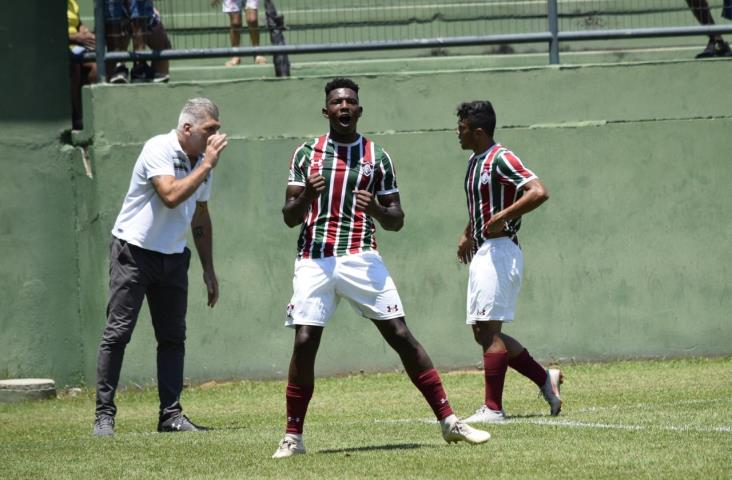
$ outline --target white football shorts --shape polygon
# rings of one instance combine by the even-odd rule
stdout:
[[[223,13],[229,13],[240,12],[242,5],[242,0],[223,0]],[[258,0],[246,0],[245,5],[245,9],[252,9],[256,10],[258,7]]]
[[[473,326],[476,322],[493,320],[505,322],[509,322],[513,320],[522,280],[523,266],[523,256],[520,247],[507,237],[501,237],[493,239],[489,239],[480,247],[470,263],[467,297],[467,314],[466,323]]]
[[[293,296],[287,308],[286,326],[291,327],[298,325],[325,326],[337,307],[341,297],[346,298],[354,309],[365,318],[376,320],[387,320],[404,316],[402,303],[395,285],[378,252],[370,251],[356,254],[315,259],[296,259],[293,281]]]

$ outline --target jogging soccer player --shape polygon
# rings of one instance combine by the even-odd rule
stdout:
[[[548,192],[536,175],[524,166],[520,159],[510,150],[494,141],[496,114],[489,101],[474,101],[461,104],[457,109],[458,121],[457,132],[462,149],[474,151],[468,161],[465,183],[469,221],[459,240],[457,254],[459,262],[470,265],[467,298],[467,324],[471,325],[476,342],[482,346],[485,382],[485,403],[465,423],[489,423],[506,419],[502,404],[505,375],[509,366],[530,379],[538,386],[549,405],[551,415],[558,415],[562,405],[560,394],[561,372],[557,369],[547,370],[537,363],[517,340],[501,331],[503,324],[513,321],[523,270],[523,258],[517,235],[521,222],[521,216],[535,209],[548,199]]]
[[[286,392],[286,432],[272,458],[282,458],[305,453],[302,437],[304,420],[314,387],[314,364],[322,333],[341,297],[345,297],[362,316],[372,321],[386,341],[398,354],[410,379],[424,396],[441,424],[443,438],[448,442],[464,441],[475,444],[487,441],[491,434],[470,427],[458,420],[450,406],[439,375],[423,347],[412,335],[405,322],[402,303],[394,283],[377,250],[375,234],[375,220],[386,230],[399,231],[404,223],[393,162],[383,148],[357,133],[357,123],[363,111],[358,98],[359,86],[350,79],[336,78],[325,86],[325,106],[321,112],[330,124],[329,133],[304,143],[295,152],[292,158],[283,214],[285,223],[290,227],[301,224],[293,283],[293,295],[287,309],[286,326],[294,328],[295,336]]]

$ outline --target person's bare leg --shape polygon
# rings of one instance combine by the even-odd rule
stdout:
[[[130,23],[131,25],[133,51],[140,51],[145,50],[146,44],[146,39],[147,27],[146,29],[147,18],[133,18]]]
[[[82,85],[84,85],[96,83],[97,79],[97,68],[95,63],[91,62],[87,62],[82,65]]]
[[[160,21],[156,26],[151,29],[147,38],[147,45],[152,51],[166,50],[171,49],[172,45],[164,26]],[[169,72],[169,60],[165,59],[156,59],[151,62],[151,65],[156,74],[156,78],[168,78]]]
[[[259,41],[260,39],[258,25],[258,11],[255,9],[246,9],[245,12],[246,18],[251,44],[254,47],[259,46]],[[266,58],[260,55],[254,56],[254,64],[266,64]]]
[[[106,22],[105,28],[107,47],[107,51],[110,52],[125,51],[129,44],[129,37],[125,23],[120,21]],[[116,62],[114,60],[105,62],[106,68],[106,80],[107,82],[115,70]]]
[[[229,12],[230,22],[230,39],[232,47],[240,47],[240,34],[242,26],[242,18],[241,11],[237,12]],[[225,66],[235,66],[240,64],[241,60],[239,56],[235,56],[228,60],[225,64]]]
[[[71,60],[70,71],[70,93],[72,108],[72,128],[79,131],[82,127],[81,98],[81,73],[82,69],[81,64],[74,62],[76,61]]]
[[[133,51],[137,52],[145,50],[149,35],[147,25],[148,21],[147,17],[132,18],[130,22]],[[147,68],[146,62],[142,60],[136,60],[133,66],[142,67],[146,72]],[[145,81],[151,80],[145,74]]]

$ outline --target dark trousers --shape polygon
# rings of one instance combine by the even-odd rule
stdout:
[[[157,342],[157,373],[160,404],[160,419],[164,420],[181,413],[180,396],[183,384],[188,279],[187,274],[191,253],[187,247],[181,254],[164,254],[144,249],[113,237],[110,247],[110,277],[107,322],[98,351],[96,393],[96,413],[115,416],[116,412],[114,397],[118,384],[125,348],[131,338],[144,297],[147,299]]]

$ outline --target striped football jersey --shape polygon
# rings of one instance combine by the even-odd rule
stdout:
[[[355,190],[367,190],[376,195],[384,195],[398,192],[396,177],[393,162],[383,148],[362,136],[349,145],[334,142],[329,135],[323,135],[302,144],[294,153],[291,161],[288,185],[305,186],[307,177],[313,174],[320,174],[325,177],[326,185],[325,191],[312,201],[305,214],[297,245],[299,258],[320,258],[345,255],[376,250],[375,223],[371,216],[355,208]]]
[[[508,149],[499,144],[495,144],[482,154],[474,154],[469,158],[465,182],[465,186],[470,228],[475,252],[487,239],[483,228],[492,215],[508,207],[521,198],[523,191],[521,187],[537,177],[533,172],[526,168],[518,157]],[[521,224],[521,217],[509,221],[506,228],[509,237],[518,244],[517,233]]]

